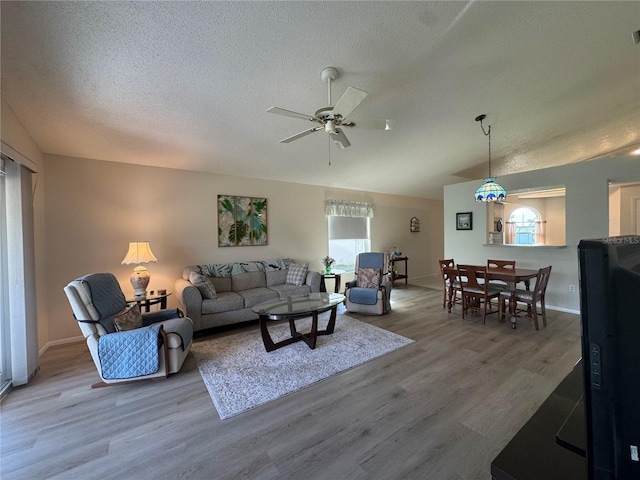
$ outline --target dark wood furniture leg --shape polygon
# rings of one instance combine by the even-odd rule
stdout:
[[[318,336],[331,334],[334,332],[337,313],[337,304],[331,308],[330,319],[325,330],[318,330],[318,312],[313,312],[312,316],[312,323],[310,331],[304,334],[297,331],[295,324],[296,318],[307,318],[305,317],[295,317],[288,319],[290,329],[291,337],[278,342],[274,342],[268,331],[267,324],[270,321],[266,315],[259,315],[259,323],[261,334],[266,351],[269,352],[290,344],[301,341],[307,344],[311,349],[315,349]]]

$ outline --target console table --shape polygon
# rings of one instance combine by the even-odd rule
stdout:
[[[405,287],[408,283],[408,266],[407,262],[409,257],[404,256],[402,257],[398,257],[390,258],[390,270],[391,282],[392,284],[397,280],[405,279]],[[404,273],[396,273],[396,263],[404,263]]]

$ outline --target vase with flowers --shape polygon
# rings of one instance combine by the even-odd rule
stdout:
[[[325,274],[330,274],[332,266],[336,261],[335,259],[329,256],[325,256],[322,260],[322,262],[325,267]]]

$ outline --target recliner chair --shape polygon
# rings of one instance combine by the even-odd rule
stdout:
[[[115,275],[109,273],[96,273],[84,276],[70,282],[64,289],[72,308],[74,315],[85,337],[92,357],[102,381],[92,385],[93,388],[148,379],[166,378],[169,374],[178,372],[190,350],[193,333],[193,326],[190,319],[182,316],[178,309],[160,311],[141,314],[143,327],[117,332],[113,319],[129,307]]]
[[[355,270],[355,279],[346,283],[345,296],[346,309],[351,312],[375,315],[381,315],[391,310],[390,297],[392,286],[391,282],[387,278],[387,273],[385,270],[385,254],[381,252],[368,252],[357,255]]]

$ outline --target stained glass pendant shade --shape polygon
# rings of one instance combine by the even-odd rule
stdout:
[[[488,131],[485,131],[482,121],[487,117],[483,114],[476,117],[475,120],[479,121],[484,135],[489,137],[489,176],[483,180],[486,182],[478,188],[475,194],[476,201],[481,202],[503,201],[506,197],[506,191],[501,185],[495,182],[496,178],[491,176],[491,126],[488,127]]]
[[[499,201],[504,200],[506,196],[506,192],[504,188],[499,184],[495,182],[495,177],[489,177],[484,179],[485,183],[478,188],[475,194],[476,201],[480,202]]]

